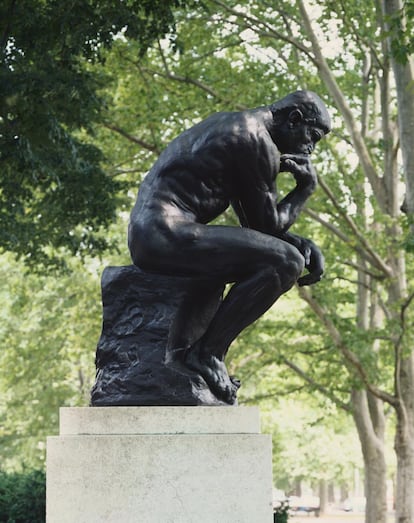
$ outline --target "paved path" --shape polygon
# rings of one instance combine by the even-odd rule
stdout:
[[[289,518],[289,523],[364,523],[365,519],[364,514],[342,513],[337,513],[333,514],[329,514],[315,519],[314,514],[297,516],[292,514]],[[394,514],[388,514],[388,523],[394,523],[395,519]]]
[[[364,514],[334,514],[322,516],[316,519],[313,514],[297,516],[292,514],[289,518],[289,523],[325,523],[364,523]]]

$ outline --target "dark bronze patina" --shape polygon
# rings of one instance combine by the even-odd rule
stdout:
[[[242,330],[262,315],[278,298],[295,284],[308,285],[319,282],[324,270],[324,259],[319,249],[312,241],[288,232],[316,187],[317,179],[310,157],[317,142],[330,131],[330,119],[324,104],[314,92],[298,91],[271,105],[241,112],[225,112],[215,114],[179,135],[163,152],[142,183],[130,219],[128,242],[133,262],[142,277],[152,279],[155,287],[158,276],[186,281],[205,282],[202,294],[191,290],[170,313],[174,316],[166,341],[162,365],[198,379],[219,404],[235,404],[239,382],[228,375],[224,360],[230,345]],[[296,183],[292,191],[279,201],[276,186],[278,172],[291,172]],[[213,225],[209,224],[231,205],[237,215],[241,227]],[[222,290],[226,283],[232,287],[222,300]],[[108,404],[105,392],[95,404]],[[215,404],[209,400],[200,400],[197,404]],[[178,404],[192,403],[182,398]]]

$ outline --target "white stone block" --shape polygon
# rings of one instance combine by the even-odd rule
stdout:
[[[112,407],[94,408],[84,409],[62,409],[62,436],[48,438],[47,459],[47,523],[272,523],[271,436],[255,433],[259,411],[253,408],[227,407],[149,407],[113,408],[113,420],[111,416]],[[234,425],[232,434],[226,416],[234,421],[239,417],[240,426]],[[121,429],[127,431],[124,435],[113,431]],[[245,417],[250,418],[251,424],[240,420]],[[88,430],[88,414],[92,422]]]
[[[60,435],[79,434],[166,434],[185,433],[189,434],[204,433],[260,433],[260,420],[259,409],[252,407],[193,407],[110,407],[60,408]]]

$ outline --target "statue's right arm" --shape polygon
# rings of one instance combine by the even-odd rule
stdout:
[[[313,241],[288,232],[284,233],[280,238],[296,247],[305,259],[305,267],[309,272],[300,278],[298,281],[299,286],[310,285],[319,281],[320,281],[325,269],[325,264],[324,257],[318,246]]]
[[[315,190],[317,185],[317,178],[315,170],[308,155],[282,155],[281,160],[281,170],[292,173],[296,181],[296,187],[277,204],[277,211],[279,218],[280,227],[283,233],[288,231],[297,218],[307,200]]]

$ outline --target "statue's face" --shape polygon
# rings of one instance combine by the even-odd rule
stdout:
[[[313,151],[317,142],[323,138],[330,129],[330,122],[324,117],[323,112],[318,118],[308,118],[298,109],[294,109],[289,114],[286,122],[280,126],[276,144],[282,154],[303,154],[310,155]]]

